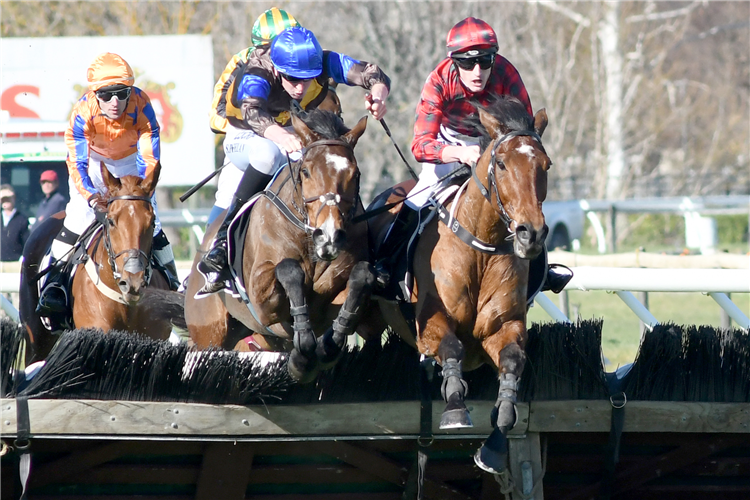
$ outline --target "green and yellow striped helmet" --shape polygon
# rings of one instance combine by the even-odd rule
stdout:
[[[255,47],[259,47],[270,44],[275,36],[284,30],[291,27],[299,26],[299,24],[293,16],[284,10],[274,7],[261,14],[255,22],[252,29],[252,42]]]

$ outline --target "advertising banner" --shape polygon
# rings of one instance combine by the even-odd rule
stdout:
[[[88,90],[86,76],[89,65],[97,55],[103,52],[116,52],[131,65],[135,74],[135,86],[144,90],[149,96],[160,124],[162,170],[159,186],[188,186],[196,183],[214,170],[214,136],[209,127],[208,116],[214,85],[211,36],[191,35],[160,36],[23,38],[4,38],[0,47],[0,105],[3,129],[3,149],[12,150],[15,157],[49,155],[64,153],[62,137],[46,137],[45,151],[35,151],[31,144],[24,149],[23,133],[32,141],[35,131],[40,135],[52,124],[67,123],[74,104]]]

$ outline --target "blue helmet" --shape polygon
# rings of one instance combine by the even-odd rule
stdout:
[[[315,78],[321,74],[323,67],[323,51],[313,33],[303,27],[295,26],[285,30],[275,37],[271,45],[270,55],[273,65],[279,72],[296,78],[305,79]]]

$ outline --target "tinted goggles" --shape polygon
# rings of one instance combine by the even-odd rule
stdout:
[[[281,74],[282,78],[283,78],[290,83],[294,85],[312,80],[312,78],[299,78],[284,74]]]
[[[104,102],[109,102],[113,97],[117,97],[118,101],[123,101],[130,97],[131,91],[131,87],[127,87],[122,89],[114,91],[97,91],[95,95]]]
[[[493,65],[495,54],[486,54],[480,56],[469,58],[452,58],[455,64],[460,68],[464,70],[473,70],[476,64],[478,64],[482,70],[488,69]]]

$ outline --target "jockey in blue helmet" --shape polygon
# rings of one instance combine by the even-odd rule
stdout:
[[[224,288],[224,282],[231,277],[227,260],[227,229],[241,207],[254,195],[266,187],[275,172],[285,165],[287,153],[294,157],[302,148],[302,143],[290,125],[290,111],[293,106],[308,110],[316,108],[325,98],[330,77],[337,83],[361,87],[369,91],[365,101],[366,108],[376,120],[384,116],[391,80],[377,65],[354,59],[346,55],[323,50],[312,32],[299,26],[293,26],[276,35],[269,47],[258,47],[249,55],[246,63],[237,69],[237,74],[228,88],[225,111],[227,122],[224,150],[231,162],[244,173],[210,250],[204,255],[197,267],[207,280],[196,297],[217,292]]]

